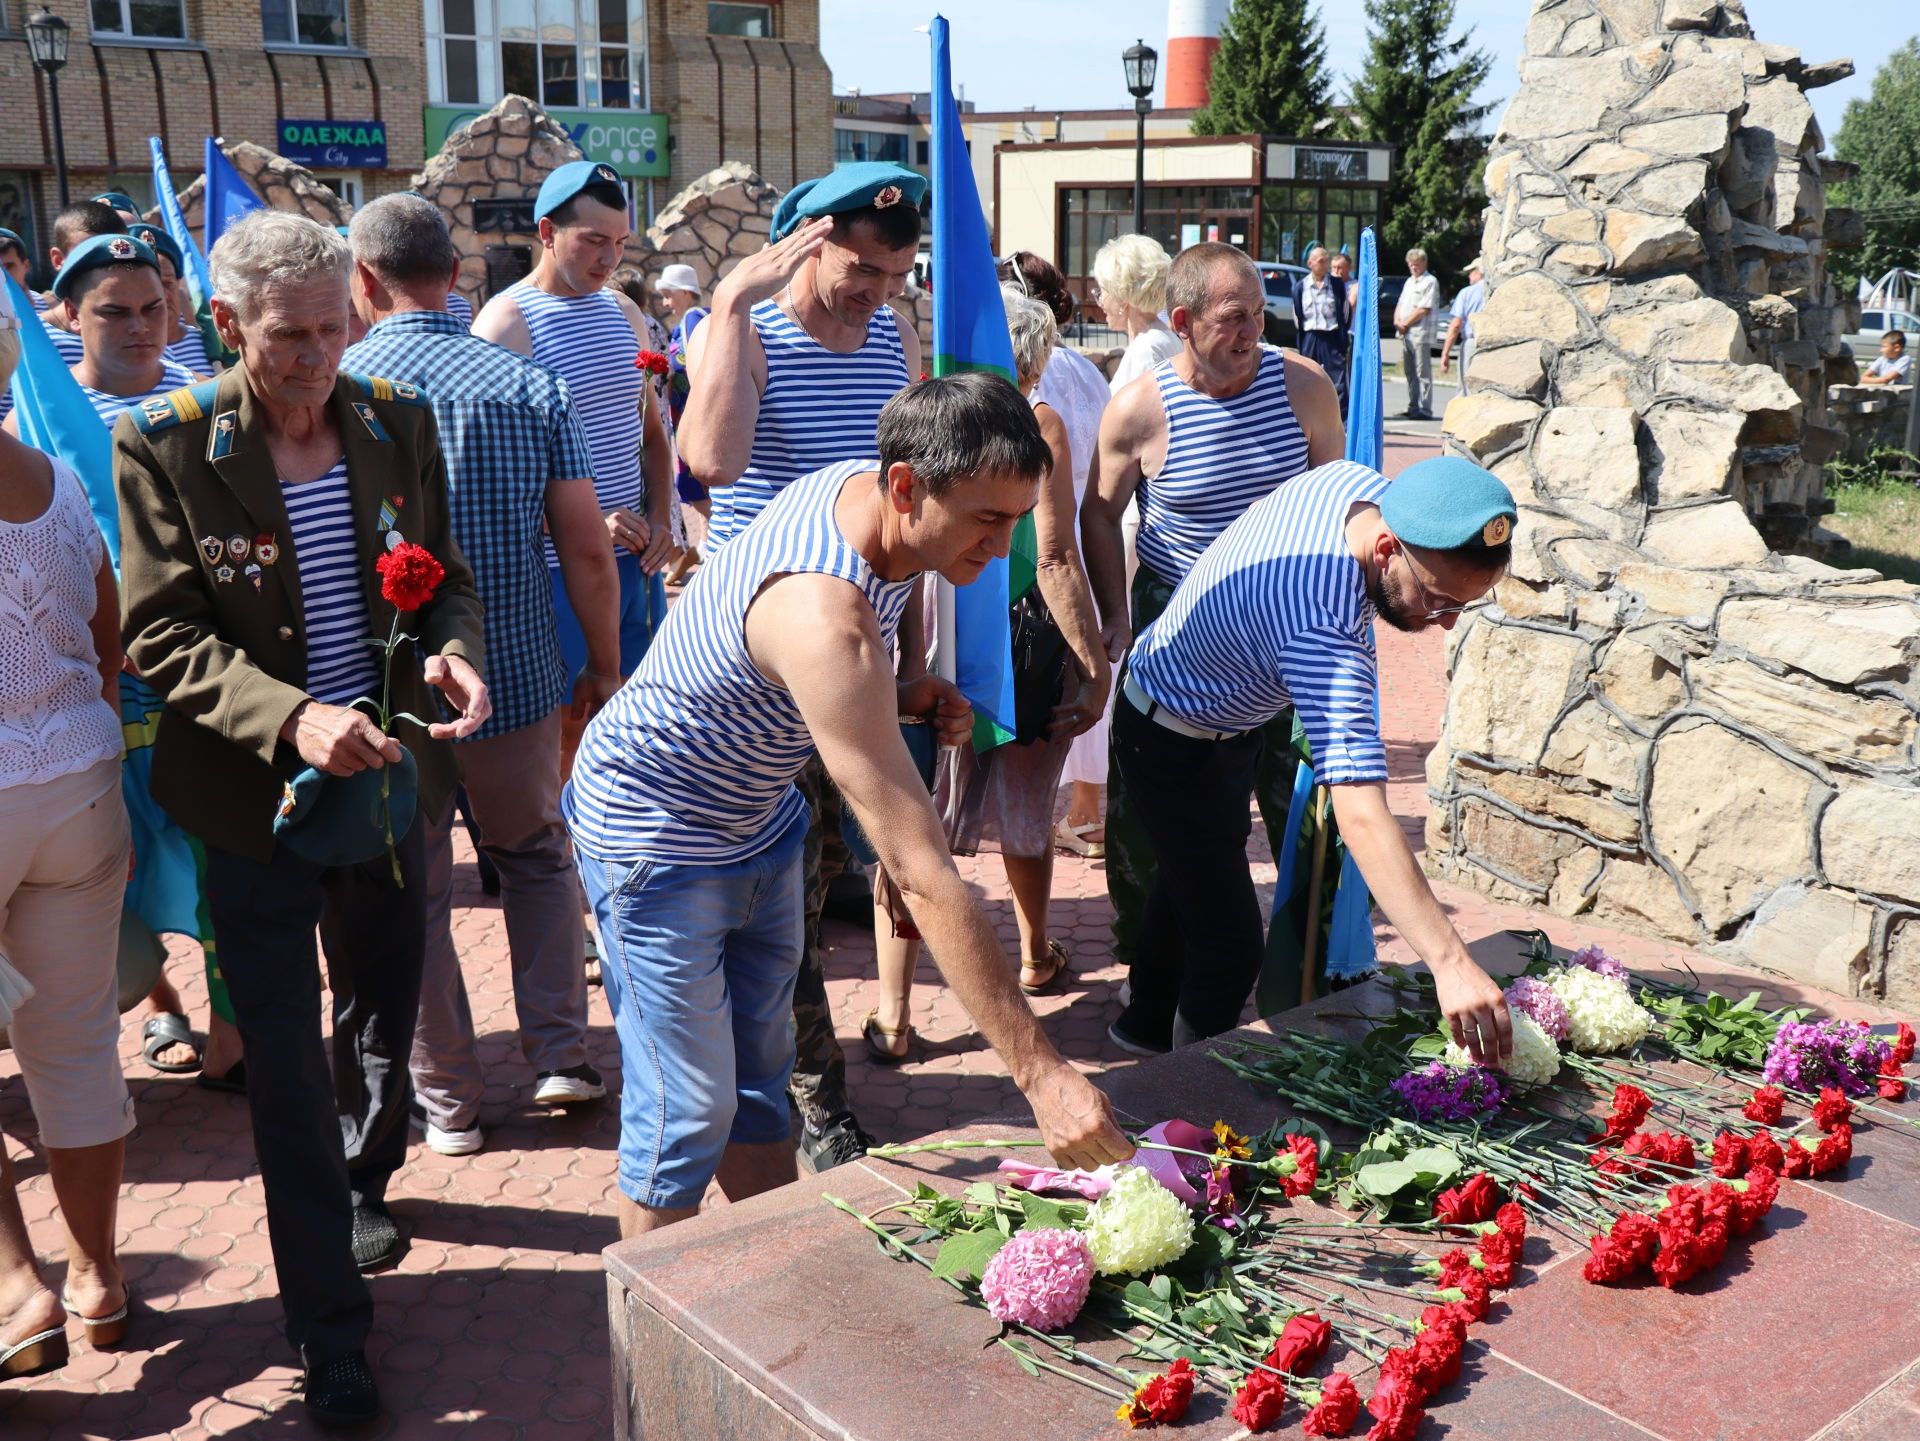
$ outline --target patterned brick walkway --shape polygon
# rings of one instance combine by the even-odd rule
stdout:
[[[391,1413],[365,1436],[470,1441],[570,1441],[609,1434],[609,1373],[600,1250],[617,1236],[612,1218],[615,1122],[610,1106],[578,1116],[551,1115],[528,1104],[531,1073],[517,1051],[501,910],[480,893],[463,837],[455,924],[491,1080],[481,1118],[489,1139],[482,1154],[449,1160],[416,1146],[393,1191],[394,1208],[412,1239],[402,1265],[372,1282],[377,1312],[371,1352]],[[127,1347],[97,1354],[76,1337],[72,1362],[58,1374],[0,1389],[0,1438],[23,1441],[215,1436],[300,1437],[312,1433],[294,1399],[299,1374],[285,1343],[244,1101],[199,1090],[190,1078],[157,1077],[140,1062],[137,1012],[123,1027],[123,1055],[142,1123],[129,1145],[118,1242],[139,1303]],[[829,980],[861,1120],[883,1140],[904,1140],[1008,1109],[1016,1094],[926,960],[917,978],[912,1020],[921,1038],[911,1063],[893,1071],[870,1066],[858,1042],[858,1020],[875,1001],[871,936],[833,922]],[[1089,1070],[1128,1064],[1104,1039],[1122,976],[1110,959],[1103,874],[1098,864],[1060,859],[1052,924],[1074,959],[1073,984],[1035,1004],[1064,1053]],[[1383,715],[1394,779],[1391,801],[1417,845],[1424,808],[1422,768],[1445,702],[1441,637],[1382,633]],[[36,1245],[58,1281],[61,1233],[35,1129],[10,1053],[0,1052],[0,1129],[21,1177],[21,1197]],[[1448,889],[1442,896],[1469,941],[1517,925],[1542,925],[1563,943],[1599,941],[1636,964],[1661,964],[1684,956],[1679,948],[1559,921]],[[961,863],[1010,945],[1016,929],[997,857]],[[592,992],[593,1061],[617,1077],[617,1046],[601,993]],[[204,987],[179,945],[172,969],[198,1022],[205,1017]],[[1390,471],[1432,450],[1412,440],[1389,447]],[[1261,840],[1259,877],[1273,879]],[[1382,954],[1406,958],[1390,938]]]

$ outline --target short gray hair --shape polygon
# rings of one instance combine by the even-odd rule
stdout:
[[[294,212],[265,208],[251,212],[227,227],[208,256],[215,295],[227,302],[239,314],[249,319],[258,314],[262,292],[278,286],[303,284],[335,274],[344,292],[353,262],[347,242],[333,229]]]
[[[1249,280],[1264,293],[1264,283],[1256,263],[1243,249],[1220,242],[1202,242],[1182,250],[1174,259],[1168,274],[1167,297],[1170,310],[1185,308],[1192,316],[1204,315],[1215,301],[1215,277],[1222,270],[1233,270],[1236,279]]]
[[[1315,244],[1308,249],[1302,263],[1309,265],[1315,256],[1321,254],[1328,254],[1331,261],[1331,253],[1325,245]]]
[[[1425,248],[1415,247],[1407,250],[1405,258],[1410,263],[1416,260],[1426,264],[1429,258]]]
[[[374,200],[356,212],[350,227],[349,242],[354,260],[389,282],[404,286],[426,281],[445,282],[459,259],[441,208],[416,194],[394,193]]]
[[[1057,325],[1049,308],[1029,295],[1018,285],[1004,283],[1001,288],[1015,364],[1016,376],[1020,381],[1035,379],[1044,371],[1057,340]]]

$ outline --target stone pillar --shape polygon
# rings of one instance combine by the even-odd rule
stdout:
[[[1850,74],[1850,62],[1808,65],[1794,49],[1755,40],[1739,0],[1535,0],[1519,90],[1500,123],[1486,169],[1489,300],[1477,323],[1472,392],[1453,401],[1444,417],[1448,445],[1500,474],[1522,505],[1511,573],[1449,640],[1449,708],[1442,742],[1429,759],[1429,860],[1441,873],[1497,896],[1653,930],[1842,990],[1920,999],[1920,800],[1914,738],[1920,709],[1920,592],[1810,558],[1844,553],[1844,542],[1822,531],[1821,466],[1847,443],[1828,411],[1827,384],[1854,374],[1841,339],[1856,317],[1825,276],[1829,249],[1859,242],[1858,218],[1825,204],[1832,167],[1804,91]]]

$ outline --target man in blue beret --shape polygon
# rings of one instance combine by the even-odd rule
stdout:
[[[688,402],[679,431],[680,456],[695,478],[711,489],[708,560],[748,526],[788,484],[825,466],[875,452],[879,413],[921,370],[920,340],[887,303],[902,293],[917,256],[927,179],[899,165],[861,162],[797,185],[782,198],[772,219],[770,245],[742,261],[714,290],[712,312],[687,343]],[[824,979],[821,925],[828,887],[848,863],[840,835],[841,800],[817,758],[798,779],[812,816],[805,852],[806,946],[793,1004],[799,1050],[790,1090],[803,1121],[802,1154],[816,1171],[863,1155],[870,1138],[854,1117]],[[902,634],[901,655],[915,659],[925,652],[915,603]]]
[[[203,334],[193,320],[194,310],[184,282],[185,261],[182,250],[165,229],[150,222],[141,221],[129,226],[129,234],[149,245],[157,257],[169,301],[169,321],[166,357],[187,370],[197,379],[217,375],[220,368],[208,355]]]
[[[1511,1052],[1511,1025],[1500,987],[1479,967],[1443,913],[1386,802],[1387,761],[1379,730],[1374,619],[1406,631],[1453,627],[1461,613],[1485,596],[1508,567],[1517,507],[1501,481],[1463,459],[1442,456],[1413,465],[1392,482],[1370,468],[1342,460],[1314,469],[1267,495],[1224,531],[1177,587],[1165,611],[1140,635],[1129,658],[1113,720],[1112,750],[1159,856],[1123,1018],[1172,1014],[1175,1047],[1237,1027],[1263,958],[1262,916],[1245,853],[1262,726],[1289,706],[1297,710],[1311,743],[1318,780],[1329,786],[1340,833],[1384,913],[1436,977],[1439,1004],[1456,1041],[1492,1065]]]
[[[130,226],[139,220],[139,207],[128,194],[118,191],[105,191],[90,197],[91,201],[109,206],[116,212],[124,223]]]
[[[61,211],[54,220],[48,258],[55,275],[62,270],[69,255],[84,241],[97,236],[128,233],[126,222],[112,206],[98,199],[73,203]],[[62,361],[70,366],[80,361],[82,343],[78,334],[67,328],[61,319],[61,308],[50,294],[37,301],[49,334]]]

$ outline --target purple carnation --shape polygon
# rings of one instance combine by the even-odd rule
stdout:
[[[1017,1323],[1051,1332],[1072,1323],[1085,1303],[1095,1271],[1095,1260],[1086,1238],[1077,1231],[1054,1228],[1021,1229],[991,1258],[981,1278],[981,1294],[994,1318]]]
[[[1500,1108],[1510,1094],[1507,1080],[1500,1072],[1480,1065],[1456,1067],[1437,1060],[1420,1070],[1409,1072],[1390,1083],[1406,1111],[1418,1121],[1467,1120]]]
[[[1853,1097],[1873,1092],[1879,1067],[1890,1057],[1893,1049],[1887,1040],[1872,1035],[1866,1022],[1830,1019],[1817,1022],[1782,1024],[1767,1054],[1763,1073],[1764,1081],[1808,1093],[1832,1086]]]
[[[1570,957],[1569,964],[1584,968],[1606,977],[1625,983],[1629,982],[1629,974],[1624,965],[1597,946],[1587,946],[1576,952]]]
[[[1505,997],[1510,1007],[1526,1014],[1555,1042],[1564,1042],[1568,1037],[1571,1021],[1569,1012],[1564,1002],[1544,981],[1524,976],[1514,980],[1506,990]]]

